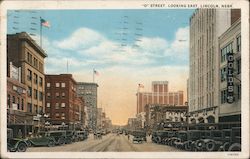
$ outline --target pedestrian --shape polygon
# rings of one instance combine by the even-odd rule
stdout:
[[[18,135],[18,138],[22,138],[22,133],[21,129],[19,129],[18,133],[17,137]]]
[[[130,139],[130,135],[128,133],[128,141]]]

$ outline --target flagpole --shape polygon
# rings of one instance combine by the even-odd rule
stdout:
[[[41,16],[40,19],[40,46],[42,49],[42,29]]]
[[[94,68],[93,70],[93,84],[95,80],[94,77]]]

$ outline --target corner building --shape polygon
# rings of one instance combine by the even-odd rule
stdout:
[[[72,74],[62,74],[58,75],[46,75],[46,113],[47,113],[49,117],[49,121],[51,125],[65,126],[69,128],[70,129],[81,129],[83,126],[84,122],[82,121],[83,119],[82,115],[85,113],[81,112],[84,110],[84,103],[83,99],[77,97],[76,88],[76,82],[73,78]]]
[[[226,9],[197,9],[191,17],[190,20],[190,62],[189,66],[190,70],[189,75],[188,98],[190,118],[189,117],[189,122],[194,123],[216,123],[219,121],[220,97],[220,58],[219,37],[230,27],[232,22],[235,21],[235,17],[236,13],[234,10]]]
[[[44,70],[44,59],[48,56],[41,47],[25,32],[20,33],[12,34],[7,35],[7,63],[12,62],[13,65],[21,69],[21,83],[25,85],[27,89],[26,98],[26,102],[24,105],[23,111],[26,113],[27,121],[25,122],[32,122],[33,124],[32,128],[32,132],[37,132],[39,128],[38,121],[33,121],[33,116],[40,114],[44,114],[45,110],[45,100],[44,96],[45,92],[44,81],[45,81]],[[7,70],[8,73],[11,70]],[[11,67],[6,67],[9,69]]]

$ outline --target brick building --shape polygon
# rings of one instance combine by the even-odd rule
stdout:
[[[46,112],[48,115],[50,124],[54,125],[58,125],[65,126],[71,129],[80,128],[84,127],[83,126],[84,121],[83,123],[84,117],[81,115],[84,115],[84,100],[81,98],[77,97],[76,88],[76,82],[73,78],[72,74],[62,74],[58,75],[46,75],[45,77],[46,89],[46,95],[45,99],[46,103]]]
[[[161,104],[180,105],[184,105],[184,95],[183,91],[171,92],[169,92],[168,81],[153,81],[152,84],[152,92],[138,92],[137,95],[137,114],[143,112],[144,112],[144,106],[147,104]]]

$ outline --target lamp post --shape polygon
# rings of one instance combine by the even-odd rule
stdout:
[[[63,121],[62,124],[61,124],[64,131],[64,129],[65,123]]]

